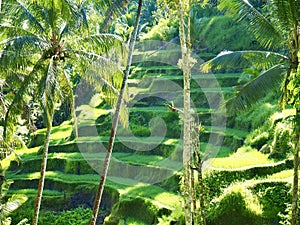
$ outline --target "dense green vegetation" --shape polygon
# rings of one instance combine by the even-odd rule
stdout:
[[[111,132],[112,121],[115,114],[116,98],[120,90],[126,57],[126,51],[135,23],[138,1],[60,1],[54,0],[40,1],[0,0],[0,133],[0,186],[0,225],[30,224],[34,219],[35,201],[41,176],[39,172],[47,151],[45,181],[38,224],[59,224],[84,225],[89,224]],[[298,1],[250,1],[257,10],[250,8],[246,0],[222,1],[191,1],[189,7],[183,4],[184,9],[190,8],[190,39],[192,50],[192,57],[198,61],[192,69],[190,86],[191,114],[196,127],[191,123],[191,146],[201,152],[194,151],[190,164],[195,188],[193,194],[197,202],[197,209],[193,209],[192,220],[204,225],[262,225],[276,224],[295,225],[299,223],[297,176],[298,171],[300,79],[298,67],[299,46],[289,38],[296,36],[298,41],[300,8]],[[115,225],[186,224],[183,159],[185,118],[183,114],[185,85],[182,68],[178,61],[181,57],[180,26],[176,10],[180,2],[188,5],[188,1],[164,1],[144,0],[137,40],[125,95],[125,107],[120,115],[122,124],[118,127],[96,224]],[[290,5],[295,9],[293,16],[280,11]],[[263,15],[273,24],[279,25],[275,30],[266,25]],[[292,23],[296,26],[295,33],[286,30]],[[55,52],[59,46],[65,55],[57,56]],[[46,42],[57,38],[56,44]],[[277,28],[282,32],[277,36]],[[199,158],[202,163],[199,171]],[[254,26],[254,31],[247,28]],[[263,30],[259,24],[266,26]],[[101,76],[95,75],[96,70]]]

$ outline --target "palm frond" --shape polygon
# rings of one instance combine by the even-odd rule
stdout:
[[[273,0],[272,2],[275,7],[273,8],[274,12],[277,17],[280,24],[285,28],[293,28],[299,23],[300,15],[300,3],[299,1],[291,0]]]
[[[28,29],[24,29],[24,28],[12,25],[4,24],[0,24],[0,31],[2,36],[14,37],[23,36],[30,36],[34,38],[39,40],[42,43],[46,44],[47,42],[40,37],[36,32],[33,32]],[[2,40],[1,43],[4,43],[8,41]],[[6,39],[9,40],[10,40],[10,38]]]
[[[70,79],[70,77],[66,70],[64,70],[61,74],[59,81],[60,87],[60,88],[64,94],[63,93],[63,97],[68,99],[69,105],[70,103],[71,114],[73,118],[73,124],[75,131],[75,135],[77,139],[78,135],[78,131],[76,114],[75,109],[75,100],[73,92],[72,83]]]
[[[114,85],[117,82],[112,82],[115,80],[112,78],[121,72],[115,68],[113,68],[113,65],[106,64],[108,65],[104,66],[103,65],[102,61],[99,65],[99,63],[95,63],[89,66],[89,67],[84,75],[85,79],[94,87],[95,87],[97,91],[101,91],[103,87],[105,87],[110,90],[111,90],[112,95],[117,95],[120,93],[119,92]]]
[[[0,111],[1,109],[0,114],[0,118],[2,118],[5,114],[7,110],[7,102],[5,100],[4,96],[2,92],[0,92]]]
[[[19,88],[14,97],[8,108],[5,116],[4,127],[3,137],[7,142],[11,142],[16,128],[17,120],[18,116],[21,114],[23,107],[22,108],[23,104],[26,94],[31,91],[30,90],[29,86],[35,82],[38,76],[38,73],[43,66],[44,59],[43,61],[42,57],[35,65],[31,72],[25,77],[20,88]]]
[[[85,4],[85,0],[79,7],[79,11],[81,15],[82,21],[86,28],[89,29],[89,24],[88,20],[87,11],[85,7],[83,6],[85,6],[84,2]]]
[[[18,208],[28,200],[28,197],[24,195],[19,194],[15,194],[10,198],[9,198],[7,202],[3,205],[2,210],[2,214],[3,212],[4,216],[7,216]]]
[[[43,73],[38,85],[39,89],[38,90],[38,94],[41,98],[39,99],[45,114],[45,121],[48,125],[53,123],[51,118],[52,118],[57,98],[61,98],[59,97],[62,96],[61,92],[59,88],[59,85],[57,77],[59,72],[58,72],[56,63],[53,56],[49,61],[49,62],[44,68]]]
[[[38,8],[34,7],[33,9],[30,9],[30,7],[35,6],[33,4],[20,1],[21,0],[14,0],[12,1],[4,1],[3,4],[3,10],[6,14],[7,15],[11,15],[14,23],[18,24],[22,24],[20,20],[25,21],[25,18],[27,18],[30,24],[37,32],[41,33],[45,32],[45,30],[42,24],[41,24],[33,13]]]
[[[129,1],[130,0],[114,0],[107,10],[104,17],[105,18],[103,22],[102,29],[100,30],[105,31],[106,31],[109,26],[111,22],[114,17],[120,16],[125,7],[128,5]]]
[[[98,49],[99,49],[98,53],[105,53],[109,51],[110,49],[115,48],[119,48],[123,45],[123,41],[121,37],[113,34],[95,34],[78,40],[78,45],[80,46],[82,45],[88,48],[88,50],[92,49],[95,53],[97,48]]]
[[[78,50],[68,49],[69,52],[76,55],[76,56],[79,60],[85,60],[82,62],[86,62],[86,66],[87,65],[91,64],[96,61],[100,62],[100,61],[105,65],[109,64],[109,59],[97,54],[96,53],[84,50]]]
[[[228,113],[232,113],[243,110],[249,109],[253,105],[261,98],[266,95],[268,91],[273,89],[278,86],[279,88],[287,70],[283,65],[276,65],[268,70],[262,73],[262,74],[246,84],[237,92],[236,96],[231,99],[226,103]]]
[[[28,220],[29,219],[26,218],[22,219],[20,222],[19,221],[17,225],[28,225]]]
[[[277,64],[288,62],[288,58],[284,55],[278,53],[266,51],[261,51],[251,50],[249,51],[224,51],[214,58],[200,65],[200,71],[204,73],[208,73],[212,71],[217,71],[222,69],[231,68],[246,68],[254,65],[257,69],[265,70]]]
[[[49,46],[48,43],[41,39],[33,36],[18,36],[16,37],[12,37],[6,40],[2,41],[2,43],[6,43],[11,45],[11,49],[14,49],[14,51],[18,51],[16,53],[20,54],[20,52],[24,51],[23,47],[30,47],[35,49],[36,50],[40,50],[40,51]]]
[[[221,0],[219,6],[218,6],[221,10],[225,10],[238,16],[239,19],[243,20],[247,20],[249,23],[249,28],[254,35],[257,41],[263,46],[269,49],[278,47],[278,46],[282,41],[282,36],[280,30],[273,24],[257,10],[246,0]]]

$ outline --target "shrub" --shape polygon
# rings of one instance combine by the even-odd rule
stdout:
[[[60,225],[64,224],[73,225],[84,225],[88,224],[90,219],[91,213],[92,213],[90,208],[84,208],[80,207],[75,209],[61,212],[62,213],[48,212],[44,213],[46,214],[41,214],[39,220],[39,224],[48,225]]]
[[[268,219],[275,221],[276,219],[277,223],[280,219],[278,214],[281,213],[282,215],[285,211],[287,202],[291,202],[291,195],[290,191],[291,187],[290,184],[288,184],[284,182],[266,182],[264,183],[259,183],[253,187],[253,190],[257,195],[262,206],[263,210],[263,216]]]
[[[267,132],[262,127],[257,129],[256,129],[250,133],[247,137],[245,141],[245,144],[252,147],[252,148],[261,149],[262,146],[266,144],[269,140],[269,132]]]
[[[271,121],[269,120],[270,116],[274,114],[278,109],[277,102],[273,100],[277,98],[277,97],[275,92],[271,92],[271,93],[254,105],[252,109],[246,112],[240,113],[235,119],[235,127],[239,129],[250,130],[256,129],[262,126],[262,125],[266,126],[266,131],[270,130],[272,125],[271,126]]]
[[[165,19],[161,18],[158,23],[157,25],[153,26],[151,30],[141,38],[142,42],[144,40],[157,40],[168,41],[175,37],[176,36],[178,36],[178,24],[176,20]]]
[[[252,193],[252,192],[241,185],[234,185],[225,190],[224,192],[219,198],[215,199],[212,206],[207,214],[207,219],[208,225],[235,225],[239,224],[250,225],[262,224],[262,208],[258,200]]]
[[[133,199],[120,201],[114,205],[113,209],[110,216],[105,220],[104,224],[107,225],[111,225],[116,224],[116,225],[121,221],[127,218],[133,218],[147,224],[154,224],[158,221],[156,221],[156,216],[158,212],[158,210],[150,201],[144,200],[140,198],[137,198]]]
[[[293,146],[293,142],[292,138],[293,136],[293,132],[292,125],[288,123],[284,122],[278,122],[276,125],[274,132],[274,136],[272,144],[271,149],[270,157],[272,158],[281,159],[286,157],[288,153],[292,152]]]

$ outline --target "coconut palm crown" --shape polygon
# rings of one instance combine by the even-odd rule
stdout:
[[[7,99],[14,99],[6,111],[4,137],[8,140],[12,137],[17,117],[23,109],[23,103],[29,100],[40,102],[45,111],[45,121],[49,117],[57,102],[67,99],[73,105],[73,86],[71,80],[73,74],[79,74],[99,87],[106,85],[110,86],[109,90],[113,92],[121,85],[122,71],[120,57],[122,53],[120,49],[122,41],[117,35],[99,33],[99,24],[95,23],[99,14],[88,1],[49,0],[45,1],[26,1],[14,0],[12,1],[2,1],[0,33],[1,37],[0,68],[1,76],[4,76],[11,89],[10,96],[6,95]]]

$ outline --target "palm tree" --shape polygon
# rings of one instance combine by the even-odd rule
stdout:
[[[94,202],[93,212],[91,218],[90,225],[95,225],[97,218],[103,192],[106,179],[113,148],[116,133],[119,119],[120,118],[121,108],[124,107],[123,102],[129,74],[131,65],[135,42],[137,36],[139,23],[142,7],[142,0],[139,0],[137,13],[135,25],[129,44],[129,51],[126,68],[120,91],[118,98],[116,109],[114,116],[109,140],[103,167],[98,188]]]
[[[71,78],[72,72],[76,72],[85,77],[98,87],[108,86],[107,91],[113,94],[115,90],[114,85],[119,86],[122,80],[115,74],[122,74],[120,67],[120,58],[124,52],[117,48],[122,46],[122,40],[117,36],[110,34],[102,34],[98,32],[95,22],[88,20],[89,17],[101,21],[100,13],[94,10],[94,3],[87,1],[49,0],[40,0],[23,2],[19,0],[8,0],[2,2],[1,23],[0,28],[2,40],[1,44],[0,67],[0,72],[4,74],[12,89],[13,99],[8,108],[5,117],[5,123],[3,135],[6,142],[12,141],[18,116],[22,113],[23,105],[30,100],[39,102],[44,115],[44,122],[47,128],[44,144],[39,183],[34,215],[33,225],[37,224],[44,182],[53,116],[57,104],[65,100],[69,101],[72,110],[74,99]],[[106,7],[111,1],[101,1]]]
[[[192,118],[191,111],[190,89],[191,71],[193,64],[191,56],[191,49],[190,42],[191,44],[190,31],[190,12],[191,0],[182,1],[184,0],[177,0],[176,5],[178,14],[180,43],[181,47],[182,57],[180,64],[180,66],[183,72],[184,94],[183,125],[184,123],[183,142],[183,181],[184,203],[185,220],[185,224],[189,225],[193,224],[192,207],[192,198],[193,194],[192,189],[192,178],[193,174],[191,170],[191,158],[193,154],[192,150],[191,123]],[[187,23],[185,20],[186,17]]]
[[[243,110],[248,109],[260,98],[273,88],[281,89],[282,94],[281,105],[283,109],[287,107],[293,108],[294,134],[295,145],[294,154],[294,170],[292,208],[292,225],[297,225],[298,193],[298,176],[299,154],[300,132],[300,93],[299,89],[300,83],[299,53],[300,39],[299,40],[300,33],[300,2],[296,0],[276,0],[268,1],[264,9],[265,14],[262,14],[259,10],[254,8],[247,0],[221,0],[219,6],[221,10],[225,10],[236,15],[238,19],[247,20],[250,29],[260,44],[268,50],[264,51],[252,51],[224,52],[201,66],[201,70],[205,72],[213,68],[218,68],[221,66],[229,65],[233,66],[246,65],[250,63],[263,72],[240,88],[235,97],[228,102],[230,111]]]

